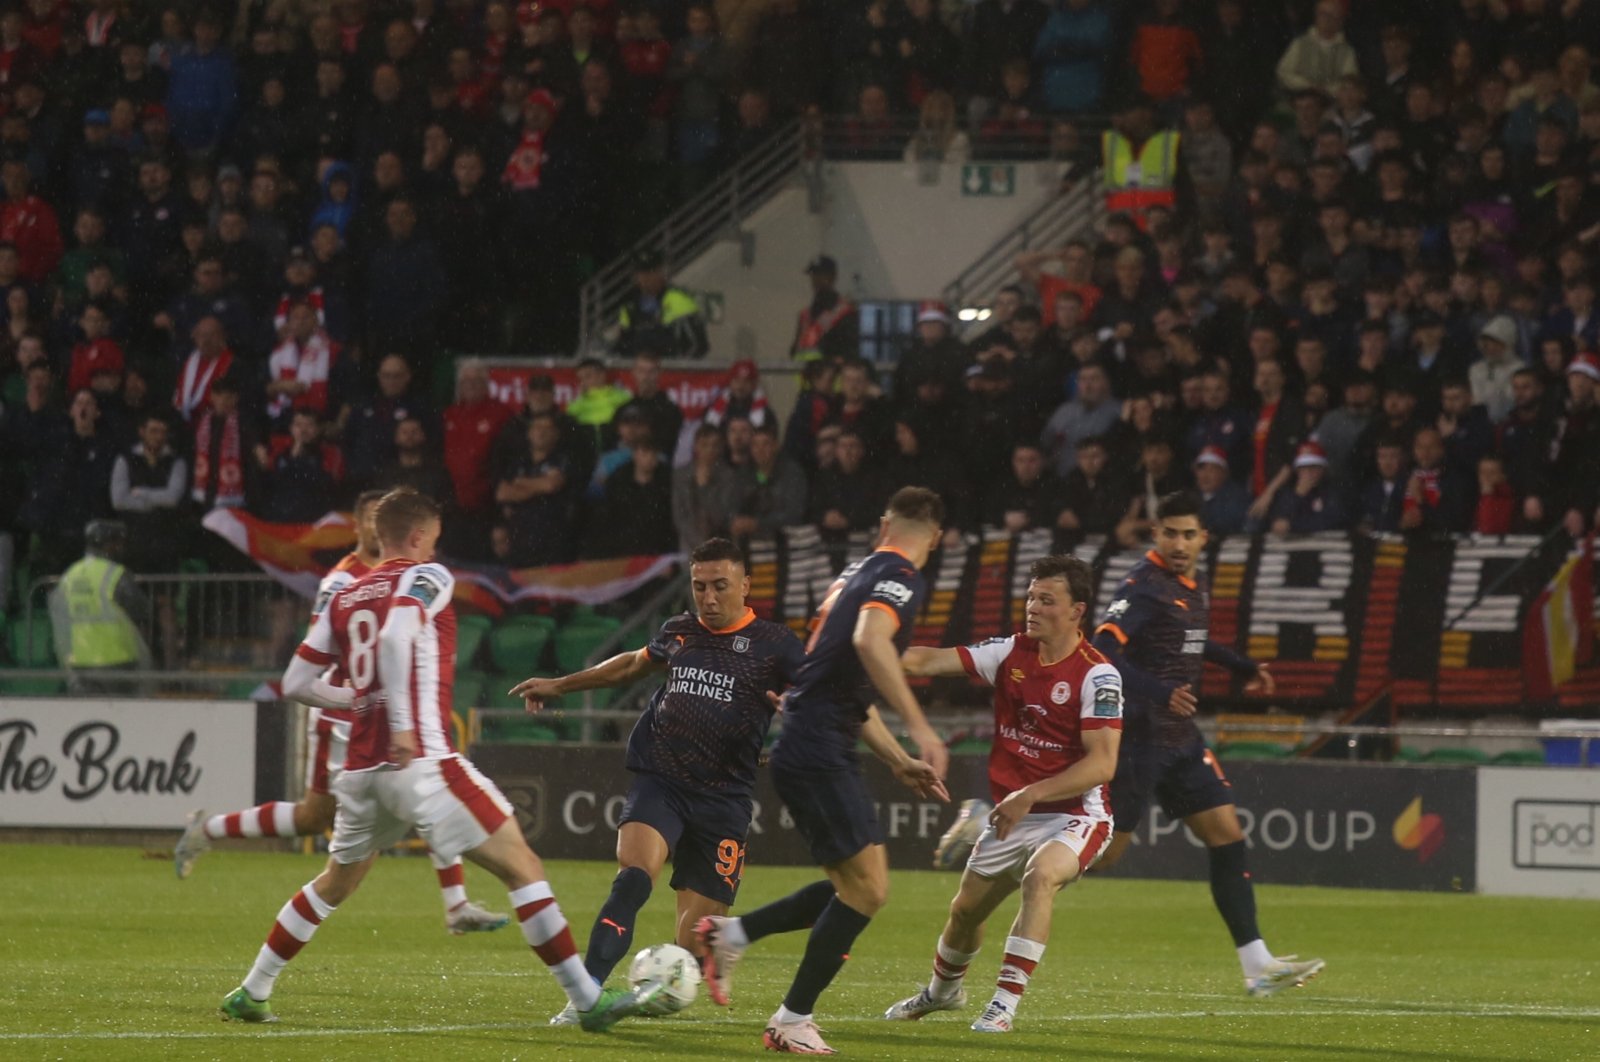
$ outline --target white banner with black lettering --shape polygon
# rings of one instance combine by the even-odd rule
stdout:
[[[256,708],[252,702],[0,698],[0,826],[121,827],[179,827],[192,810],[244,808],[254,803]]]
[[[1527,896],[1600,898],[1600,781],[1600,770],[1589,768],[1488,768],[1478,769],[1478,808],[1477,883],[1483,893]]]

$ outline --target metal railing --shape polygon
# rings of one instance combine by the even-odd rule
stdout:
[[[306,621],[308,603],[264,572],[230,574],[190,573],[130,576],[151,605],[147,616],[136,619],[142,639],[150,650],[154,671],[144,673],[150,680],[166,686],[194,675],[196,683],[241,682],[262,673],[277,678]],[[24,607],[25,630],[20,637],[26,664],[38,665],[46,657],[38,639],[51,640],[48,598],[60,579],[59,575],[36,578],[29,586]]]
[[[775,132],[769,139],[738,161],[734,168],[681,206],[622,255],[602,268],[584,284],[580,292],[580,352],[589,353],[605,338],[604,333],[633,288],[634,261],[642,252],[659,252],[669,275],[692,260],[719,238],[738,238],[743,220],[789,183],[803,161],[806,140],[801,123],[797,120]]]
[[[941,293],[944,301],[953,307],[986,305],[998,290],[1018,277],[1015,260],[1022,252],[1044,248],[1057,249],[1072,238],[1089,236],[1103,221],[1104,208],[1097,172],[1078,181],[1064,194],[1051,197],[1018,225],[1003,235],[950,282]]]

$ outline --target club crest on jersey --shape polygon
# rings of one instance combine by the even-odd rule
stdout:
[[[738,653],[744,653],[748,651],[750,643],[748,638],[743,636],[735,636],[732,641],[733,650]]]
[[[1051,701],[1057,705],[1063,705],[1067,703],[1071,695],[1070,685],[1066,681],[1062,681],[1055,684],[1051,691],[1050,697]]]

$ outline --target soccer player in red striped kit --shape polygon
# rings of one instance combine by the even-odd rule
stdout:
[[[901,659],[907,675],[968,675],[994,687],[995,733],[989,761],[989,780],[995,807],[971,854],[937,946],[930,983],[917,994],[890,1006],[885,1019],[916,1020],[936,1011],[960,1009],[966,1002],[964,975],[980,949],[985,921],[1020,886],[1023,900],[1008,937],[994,996],[971,1027],[975,1032],[1009,1033],[1024,991],[1047,945],[1055,893],[1080,878],[1110,843],[1112,820],[1106,789],[1115,772],[1122,725],[1122,685],[1119,673],[1084,637],[1081,626],[1092,585],[1088,566],[1074,557],[1052,556],[1034,562],[1026,598],[1025,633],[966,647],[943,649],[911,647]]]
[[[375,516],[381,551],[379,565],[333,596],[301,644],[283,679],[285,694],[319,707],[350,708],[354,713],[347,761],[335,788],[338,805],[327,868],[283,906],[247,977],[221,1004],[225,1018],[254,1022],[276,1021],[268,1001],[278,976],[333,911],[357,889],[377,856],[415,828],[432,850],[447,860],[463,855],[503,880],[525,938],[564,989],[587,1031],[602,1031],[638,1010],[662,991],[660,983],[648,983],[631,992],[599,988],[585,970],[537,856],[527,844],[502,793],[453,748],[450,724],[456,625],[450,602],[454,581],[447,568],[431,562],[440,531],[439,507],[423,494],[401,488],[379,501]],[[321,676],[335,662],[348,677],[348,687],[333,687]]]
[[[202,810],[193,813],[173,853],[178,879],[186,879],[212,840],[227,838],[321,836],[334,825],[335,803],[332,787],[344,768],[352,718],[350,710],[311,707],[307,719],[308,750],[304,793],[298,802],[273,801],[240,811],[206,815]],[[354,513],[358,546],[321,579],[311,615],[314,624],[334,595],[367,573],[378,561],[380,549],[372,514],[385,491],[369,490],[358,496]],[[468,899],[461,859],[447,860],[430,851],[443,899],[447,929],[454,935],[500,929],[510,922],[506,915],[489,911]],[[327,677],[332,686],[342,685],[344,678],[335,667]]]

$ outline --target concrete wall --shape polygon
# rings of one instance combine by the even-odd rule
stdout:
[[[722,296],[723,319],[708,326],[714,364],[748,357],[767,367],[785,364],[798,313],[811,296],[802,267],[817,254],[831,254],[840,264],[840,288],[853,298],[914,299],[933,297],[1000,237],[1035,211],[1056,188],[1058,170],[1047,163],[1016,163],[1014,195],[963,196],[960,165],[944,165],[922,170],[912,164],[886,163],[828,163],[823,170],[824,194],[820,212],[812,212],[806,188],[800,184],[783,191],[746,221],[743,239],[722,239],[673,277],[689,290]],[[792,374],[767,372],[763,383],[776,407],[787,412],[796,391]]]

